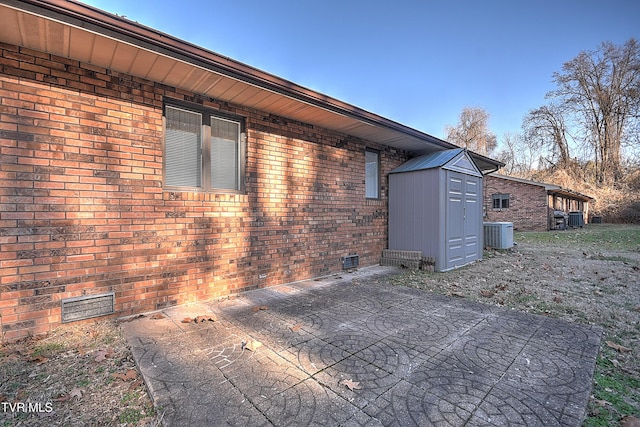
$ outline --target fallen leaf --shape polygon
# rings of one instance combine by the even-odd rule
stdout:
[[[622,365],[621,364],[618,360],[614,359],[609,359],[610,362],[617,368],[618,368]]]
[[[609,402],[605,400],[600,400],[596,399],[595,398],[594,403],[598,406],[604,407],[608,405],[610,406],[613,405]]]
[[[629,352],[632,350],[621,345],[614,343],[610,341],[606,341],[606,344],[611,348],[616,350],[620,352]]]
[[[73,388],[69,394],[69,398],[71,399],[75,398],[78,400],[82,398],[82,391],[78,388]]]
[[[54,402],[63,402],[67,401],[72,398],[71,397],[69,394],[64,394],[66,395],[60,395],[56,398],[53,399]]]
[[[120,379],[124,381],[126,381],[133,380],[137,378],[137,373],[135,369],[129,369],[125,374],[117,373],[113,373],[111,376],[114,378]]]
[[[120,319],[116,322],[121,323],[126,323],[140,318],[144,318],[145,316],[144,314],[140,314],[128,318],[122,319]]]
[[[30,361],[39,365],[46,363],[49,359],[43,356],[35,356],[30,358]]]
[[[142,384],[142,380],[141,379],[137,379],[129,386],[129,390],[133,390],[134,389]]]
[[[622,418],[621,422],[621,426],[624,427],[640,427],[640,419],[632,416],[626,416]]]
[[[485,290],[483,289],[481,290],[480,291],[480,295],[488,298],[493,296],[494,294],[494,292],[489,290]]]
[[[95,362],[101,362],[113,356],[113,353],[111,349],[107,349],[109,350],[101,350],[97,352],[95,358],[94,357]]]
[[[158,312],[151,316],[151,319],[163,319],[165,317],[162,313]]]
[[[299,324],[297,324],[295,325],[290,328],[292,332],[296,332],[301,329],[301,325]]]
[[[184,319],[183,317],[182,323],[190,323],[194,322],[194,319],[189,317],[185,317]]]
[[[254,306],[252,309],[253,312],[255,312],[263,310],[268,310],[269,308],[268,306],[264,305],[260,306]]]
[[[247,349],[253,352],[254,352],[260,347],[263,345],[260,341],[251,340],[247,342],[243,342],[242,347],[243,349]]]
[[[352,391],[357,390],[355,389],[359,389],[363,388],[361,387],[359,382],[353,381],[350,379],[346,380],[344,380],[339,383],[345,386],[351,390]]]
[[[198,316],[194,319],[195,323],[200,323],[209,321],[213,322],[216,320],[215,316],[209,315],[202,315]]]

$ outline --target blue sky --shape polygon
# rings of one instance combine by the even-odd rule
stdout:
[[[546,103],[545,94],[554,87],[551,75],[581,51],[595,49],[605,40],[619,45],[632,37],[640,39],[640,0],[444,0],[397,0],[390,2],[363,0],[245,0],[241,2],[212,0],[85,0],[87,4],[117,14],[341,100],[441,138],[445,136],[445,125],[456,125],[461,110],[466,106],[482,107],[491,114],[489,125],[500,141],[505,132],[518,132],[525,113]]]

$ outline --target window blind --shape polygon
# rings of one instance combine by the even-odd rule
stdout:
[[[194,187],[201,187],[202,151],[202,119],[201,114],[167,106],[166,111],[165,166],[165,184],[169,186]]]
[[[240,127],[239,123],[215,117],[211,117],[211,187],[218,189],[230,189],[234,190],[239,189],[239,177]]]

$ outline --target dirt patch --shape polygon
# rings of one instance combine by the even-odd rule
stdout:
[[[111,321],[97,321],[63,327],[48,335],[35,337],[2,345],[0,351],[0,426],[150,426],[158,424],[157,410],[153,406],[118,325]]]

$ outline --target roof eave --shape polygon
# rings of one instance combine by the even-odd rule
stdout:
[[[1,4],[55,21],[133,45],[234,79],[247,84],[307,105],[340,115],[353,121],[352,127],[368,125],[373,127],[374,133],[380,135],[372,141],[421,154],[458,147],[448,142],[418,130],[294,83],[240,62],[127,19],[72,0],[0,0]],[[473,158],[480,162],[482,171],[496,170],[504,164],[472,152]],[[367,135],[367,131],[359,128],[359,133],[354,131],[354,136]],[[294,114],[291,119],[297,120]]]

